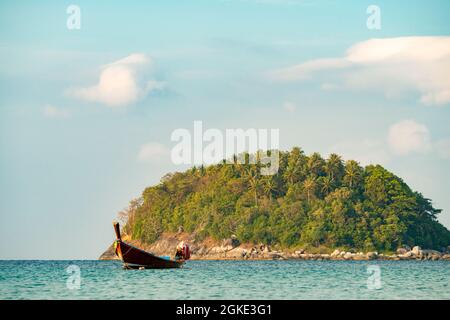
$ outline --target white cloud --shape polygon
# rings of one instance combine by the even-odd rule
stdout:
[[[282,69],[272,71],[270,74],[270,77],[275,80],[287,81],[294,80],[304,80],[312,78],[316,72],[325,70],[334,69],[343,69],[352,65],[344,59],[336,58],[331,58],[329,59],[321,59],[311,60],[298,65],[293,66]]]
[[[321,78],[328,85],[337,86],[349,89],[381,91],[388,97],[404,94],[412,90],[419,93],[421,103],[427,105],[442,105],[450,103],[450,36],[418,37],[402,37],[396,38],[374,39],[358,43],[348,49],[346,55],[342,57],[311,60],[297,65],[273,71],[269,75],[271,79],[282,81],[304,80]],[[336,84],[331,83],[333,80]]]
[[[80,99],[93,102],[99,102],[111,107],[127,105],[136,101],[152,91],[163,89],[164,85],[160,82],[155,80],[148,81],[146,85],[141,85],[137,73],[150,65],[151,61],[145,54],[135,53],[112,63],[106,65],[102,67],[97,84],[89,87],[71,89],[68,93]]]
[[[431,144],[430,135],[428,130],[426,126],[418,123],[412,120],[403,120],[393,125],[389,128],[388,139],[388,143],[392,151],[396,154],[403,155],[415,152],[425,153],[431,150]]]
[[[70,117],[70,113],[68,110],[60,108],[57,108],[51,105],[47,105],[43,108],[42,113],[45,117],[52,118],[66,118]]]
[[[151,142],[141,146],[137,157],[140,162],[148,162],[158,160],[165,157],[169,155],[170,152],[168,148],[162,144],[153,142]]]
[[[450,139],[443,139],[435,141],[432,140],[428,129],[425,125],[418,123],[413,120],[403,120],[394,124],[389,127],[386,139],[368,139],[348,141],[344,141],[336,144],[329,149],[330,153],[337,153],[341,155],[346,159],[353,159],[359,162],[363,165],[374,164],[379,164],[386,165],[396,157],[417,154],[428,154],[445,159],[450,159]]]

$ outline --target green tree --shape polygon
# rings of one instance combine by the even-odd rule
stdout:
[[[309,158],[307,162],[307,167],[309,175],[313,175],[317,177],[323,175],[324,173],[325,162],[318,152],[312,154]]]
[[[363,174],[363,170],[356,161],[352,160],[346,161],[345,168],[344,183],[347,185],[351,188],[358,184],[362,181]]]
[[[288,160],[287,167],[284,173],[284,177],[287,182],[292,185],[297,182],[303,178],[303,173],[306,160],[306,157],[301,149],[297,147],[294,147],[291,152]]]
[[[331,153],[329,157],[325,164],[325,171],[329,177],[333,180],[339,181],[341,178],[344,172],[344,168],[342,158],[338,155],[334,153]]]
[[[326,177],[321,177],[320,181],[321,189],[322,194],[327,195],[333,190],[334,184],[333,178],[330,176],[324,176]]]
[[[269,197],[270,201],[272,201],[272,195],[277,189],[277,184],[273,176],[267,176],[264,178],[263,187],[265,195]]]
[[[247,171],[247,179],[249,186],[249,190],[253,192],[254,196],[255,206],[258,207],[258,194],[262,184],[260,177],[259,172],[255,167],[250,167]]]
[[[303,187],[305,191],[307,198],[308,203],[310,203],[311,198],[314,196],[316,191],[317,185],[316,179],[313,177],[307,177],[303,183]]]

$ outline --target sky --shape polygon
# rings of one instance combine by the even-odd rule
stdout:
[[[386,1],[206,0],[202,1],[130,1],[122,2],[94,1],[13,1],[0,3],[0,227],[0,259],[96,259],[114,239],[112,221],[131,199],[139,196],[145,187],[157,184],[164,174],[187,168],[171,162],[171,132],[182,127],[193,131],[194,120],[202,120],[204,128],[272,128],[279,129],[281,149],[288,150],[294,146],[301,146],[307,154],[318,151],[325,157],[332,152],[343,155],[344,159],[356,159],[363,165],[380,164],[404,179],[406,183],[432,200],[435,207],[443,209],[438,220],[450,229],[450,23],[450,1]]]

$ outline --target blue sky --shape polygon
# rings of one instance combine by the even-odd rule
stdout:
[[[433,199],[436,207],[444,209],[439,221],[450,228],[450,172],[449,23],[450,3],[446,1],[348,1],[244,0],[210,1],[130,1],[119,3],[103,1],[25,1],[0,4],[0,233],[5,240],[0,243],[0,259],[95,259],[114,239],[111,222],[131,198],[138,196],[145,187],[157,183],[166,172],[184,169],[171,164],[167,151],[173,146],[169,136],[177,128],[193,129],[193,120],[202,120],[206,128],[279,128],[281,149],[301,146],[306,152],[341,153],[346,158],[355,158],[363,164],[380,163],[404,179],[414,189]],[[368,30],[366,8],[373,3],[381,9],[381,30]],[[81,30],[68,30],[66,8],[75,3],[81,10]],[[388,50],[395,50],[396,56],[384,56]]]

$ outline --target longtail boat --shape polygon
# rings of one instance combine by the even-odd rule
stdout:
[[[125,269],[152,269],[175,268],[180,268],[189,257],[189,247],[184,244],[185,248],[177,249],[177,253],[174,260],[164,257],[160,257],[133,246],[122,241],[120,231],[119,223],[113,223],[116,235],[116,239],[114,243],[115,253],[122,261]]]

